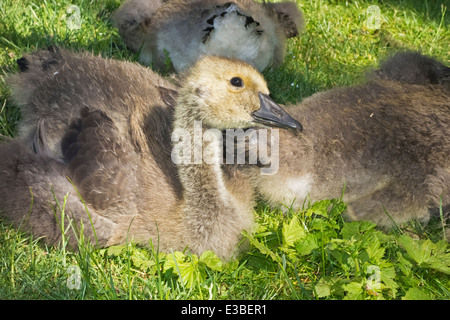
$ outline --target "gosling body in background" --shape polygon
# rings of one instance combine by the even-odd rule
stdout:
[[[398,54],[387,60],[367,83],[351,87],[335,89],[315,94],[296,105],[286,106],[286,110],[303,125],[304,131],[298,135],[288,131],[280,131],[279,170],[276,175],[254,175],[255,186],[264,199],[274,204],[280,203],[300,209],[305,202],[340,197],[343,191],[349,218],[359,220],[370,220],[382,226],[393,225],[387,212],[397,224],[413,219],[428,220],[431,214],[439,212],[441,197],[445,215],[450,212],[450,92],[449,81],[450,69],[434,59],[412,52]]]
[[[143,148],[153,139],[156,146],[164,144],[164,148],[157,151],[167,155],[166,147],[170,144],[170,136],[166,137],[165,132],[170,132],[173,110],[174,103],[172,94],[177,89],[173,84],[150,70],[136,63],[100,58],[88,53],[74,54],[54,47],[47,50],[37,51],[18,60],[20,72],[11,76],[7,80],[12,92],[12,99],[20,108],[22,116],[18,126],[18,136],[30,145],[39,146],[39,136],[36,132],[40,118],[45,120],[42,125],[46,135],[47,153],[56,158],[62,158],[62,139],[73,123],[77,121],[83,108],[104,110],[112,120],[122,136],[134,134],[135,144]],[[147,134],[140,130],[149,130],[153,132]]]
[[[261,71],[269,67],[280,65],[284,58],[286,47],[285,43],[287,38],[297,36],[303,27],[303,17],[295,2],[262,3],[251,0],[171,0],[163,1],[141,0],[129,0],[115,13],[114,20],[124,41],[130,49],[140,54],[140,61],[146,65],[153,64],[156,69],[165,71],[170,57],[171,66],[176,71],[180,71],[192,64],[202,55],[215,55],[239,59],[251,64]]]
[[[24,66],[33,67],[33,58],[41,62],[42,83],[32,106],[43,106],[51,102],[58,104],[58,113],[38,109],[24,114],[29,121],[35,121],[33,137],[24,136],[0,145],[0,212],[2,216],[33,233],[35,237],[43,237],[50,245],[61,241],[61,227],[57,218],[66,195],[65,220],[67,229],[69,221],[79,230],[83,224],[85,237],[101,246],[117,245],[130,240],[147,245],[150,240],[162,250],[183,250],[187,247],[194,253],[200,254],[209,249],[226,260],[235,254],[243,230],[251,230],[253,222],[254,193],[249,178],[245,178],[245,173],[221,165],[222,155],[218,153],[211,156],[209,164],[173,163],[171,152],[171,130],[182,129],[192,133],[194,121],[203,121],[202,132],[209,129],[244,128],[262,125],[299,127],[297,123],[267,97],[268,91],[265,81],[255,69],[242,62],[220,58],[204,58],[184,75],[177,96],[168,84],[147,68],[88,55],[78,55],[62,50],[36,52],[31,58],[19,61]],[[214,136],[202,145],[217,150],[222,148],[221,140]],[[61,143],[61,155],[50,148],[49,140]],[[38,76],[37,69],[27,71],[21,77]],[[76,236],[69,229],[69,242],[76,247]],[[79,98],[70,104],[68,97],[78,92]],[[55,132],[49,123],[60,128]],[[14,96],[21,94],[16,86]]]
[[[135,228],[142,227],[137,241],[148,241],[155,226],[146,228],[138,212],[148,210],[148,205],[161,212],[171,212],[181,196],[181,185],[174,165],[170,160],[170,133],[172,129],[174,100],[170,94],[175,87],[149,69],[133,63],[100,58],[88,53],[76,54],[55,48],[35,52],[18,60],[21,72],[11,76],[8,80],[12,90],[12,98],[19,105],[22,115],[18,128],[18,136],[12,142],[0,144],[0,214],[17,225],[21,225],[36,237],[43,237],[48,244],[55,244],[61,240],[61,231],[55,219],[56,197],[61,204],[68,193],[66,214],[77,223],[84,222],[84,235],[95,244],[95,239],[90,220],[76,190],[67,177],[74,183],[87,205],[100,247],[120,242],[111,238],[123,222],[131,227],[130,239],[137,236]],[[178,216],[174,213],[158,224],[161,231],[177,224]],[[180,241],[181,229],[172,229],[173,238]],[[70,244],[76,247],[76,239],[72,233]],[[150,215],[149,224],[158,222]],[[123,239],[127,238],[127,231],[123,230]],[[146,176],[152,179],[141,180]]]

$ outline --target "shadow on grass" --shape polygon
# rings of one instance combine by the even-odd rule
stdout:
[[[380,2],[389,6],[397,9],[401,11],[405,11],[407,10],[416,13],[425,19],[429,20],[433,20],[437,23],[441,23],[444,25],[450,24],[450,1],[430,0],[399,0],[401,1],[393,0],[384,0]],[[445,17],[442,16],[445,11]]]

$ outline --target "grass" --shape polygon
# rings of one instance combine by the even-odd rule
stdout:
[[[209,251],[199,257],[179,252],[160,253],[156,244],[145,249],[132,243],[106,249],[93,248],[80,237],[78,252],[66,250],[65,243],[58,247],[47,247],[40,240],[11,227],[5,220],[0,225],[0,299],[214,299],[218,300],[273,299],[450,299],[450,256],[448,243],[444,239],[442,221],[437,219],[425,226],[413,222],[384,233],[370,222],[345,222],[340,215],[346,206],[338,198],[307,205],[303,210],[283,215],[279,209],[269,207],[262,203],[255,209],[258,225],[256,232],[245,237],[249,247],[239,259],[225,264]],[[373,1],[354,1],[320,0],[299,2],[307,21],[306,31],[300,38],[289,40],[286,61],[281,68],[264,72],[273,96],[280,103],[294,103],[318,91],[338,86],[350,85],[362,81],[364,73],[390,53],[403,48],[417,49],[450,64],[449,2],[427,0]],[[110,15],[120,4],[119,0],[96,1],[27,1],[0,0],[0,136],[14,136],[21,113],[11,101],[4,79],[7,74],[18,71],[14,61],[24,53],[55,44],[77,50],[88,50],[103,56],[136,61],[137,57],[128,51],[110,22]],[[71,16],[65,11],[72,3],[80,7],[81,29],[69,30],[67,23]],[[365,21],[371,16],[366,11],[370,5],[377,5],[381,13],[380,28],[370,29]]]

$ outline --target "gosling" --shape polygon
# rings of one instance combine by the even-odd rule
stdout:
[[[18,125],[18,136],[32,148],[42,148],[39,132],[45,132],[47,154],[57,159],[63,160],[62,148],[70,136],[63,138],[80,116],[82,109],[86,107],[93,108],[106,112],[122,135],[127,136],[130,132],[134,133],[134,143],[141,148],[147,148],[149,137],[154,143],[151,149],[155,151],[155,157],[162,156],[161,161],[170,157],[170,136],[177,86],[150,70],[136,63],[111,59],[104,59],[88,53],[75,54],[57,47],[51,47],[47,50],[40,50],[24,56],[17,61],[21,72],[7,77],[7,83],[11,90],[12,101],[20,107],[21,119]],[[39,119],[45,119],[41,124],[43,131],[37,131]],[[142,134],[142,130],[153,130],[148,135]]]
[[[172,155],[165,141],[160,140],[167,127],[158,123],[170,118],[164,101],[157,95],[140,105],[129,105],[125,108],[122,101],[116,102],[113,96],[102,103],[111,104],[108,110],[93,99],[90,104],[81,108],[79,116],[74,118],[62,139],[62,159],[48,155],[45,120],[39,119],[35,128],[38,139],[33,139],[40,147],[31,148],[19,138],[0,145],[0,213],[17,225],[21,225],[37,237],[43,237],[50,245],[61,241],[61,229],[82,231],[86,238],[102,247],[121,244],[131,239],[138,243],[147,244],[150,240],[163,251],[189,249],[198,255],[207,250],[212,250],[221,258],[228,259],[235,255],[237,246],[241,239],[241,232],[252,228],[254,198],[250,180],[235,178],[244,174],[228,168],[222,171],[221,135],[211,135],[202,144],[202,150],[216,151],[209,155],[209,162],[197,164],[177,161],[180,155]],[[214,57],[204,57],[184,74],[177,97],[173,120],[173,131],[184,130],[191,133],[196,122],[202,121],[202,133],[231,128],[247,128],[257,126],[275,126],[299,129],[300,125],[268,97],[269,92],[262,76],[252,67],[240,61]],[[62,50],[52,67],[61,67],[64,61],[70,64],[57,69],[62,73],[73,71],[70,62],[78,62],[74,55]],[[66,216],[64,226],[57,216],[63,205]],[[76,247],[77,232],[69,233],[69,243]],[[75,108],[60,109],[69,117]],[[103,80],[94,77],[91,82]],[[126,78],[120,85],[128,83]],[[107,97],[103,92],[99,97]]]
[[[286,107],[287,111],[297,120],[303,124],[304,132],[300,135],[284,130],[280,130],[279,169],[276,175],[253,175],[256,188],[263,198],[273,205],[283,205],[301,209],[305,202],[340,197],[343,191],[348,218],[355,220],[370,220],[387,229],[395,223],[399,225],[412,219],[425,222],[434,214],[438,213],[442,202],[444,214],[450,212],[450,77],[450,69],[434,59],[412,52],[402,52],[387,60],[367,83],[351,87],[334,89],[315,94],[296,105]]]
[[[303,16],[300,10],[294,2],[268,3],[260,3],[253,0],[173,0],[163,1],[129,0],[115,13],[113,20],[127,46],[135,52],[139,53],[140,61],[145,65],[152,65],[159,71],[180,71],[191,65],[202,55],[215,55],[239,59],[251,64],[261,71],[269,67],[280,65],[284,59],[286,47],[285,43],[287,38],[298,36],[303,28],[304,22]]]

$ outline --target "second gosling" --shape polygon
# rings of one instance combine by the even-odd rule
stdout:
[[[303,28],[304,22],[302,13],[295,2],[287,1],[274,3],[266,2],[261,3],[254,0],[171,0],[165,1],[129,0],[115,13],[113,18],[123,39],[129,48],[138,53],[141,63],[154,66],[158,70],[166,71],[169,63],[170,70],[179,72],[188,67],[203,55],[215,55],[239,59],[251,64],[261,71],[272,66],[278,66],[283,62],[286,48],[286,39],[297,36]]]
[[[300,136],[286,130],[280,130],[279,171],[274,175],[254,175],[255,184],[263,199],[275,205],[283,204],[301,209],[305,202],[340,197],[343,191],[347,209],[346,215],[352,220],[370,220],[381,226],[388,227],[415,219],[425,222],[433,215],[438,215],[441,207],[444,215],[450,213],[450,69],[435,59],[413,52],[401,52],[388,59],[368,82],[360,85],[317,93],[298,104],[284,107],[292,116],[303,124],[304,130]]]

